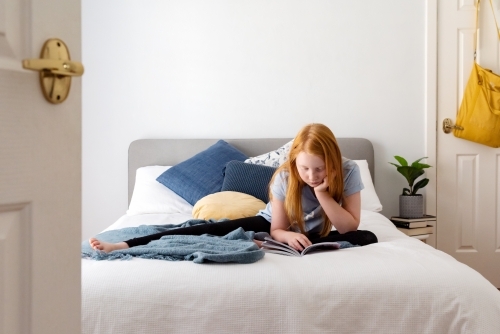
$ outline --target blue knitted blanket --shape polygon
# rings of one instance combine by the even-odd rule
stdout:
[[[97,260],[113,260],[117,259],[128,260],[134,257],[175,261],[191,261],[195,263],[218,262],[252,263],[264,258],[264,253],[253,241],[254,231],[245,232],[241,227],[221,237],[204,234],[200,236],[186,235],[171,235],[165,236],[146,245],[133,247],[128,249],[114,251],[107,253],[100,251],[93,250],[87,241],[82,242],[82,258]],[[144,225],[103,232],[96,236],[97,239],[108,242],[119,242],[176,228],[185,227],[201,224],[207,224],[216,222],[212,220],[191,219],[181,224],[157,225]]]

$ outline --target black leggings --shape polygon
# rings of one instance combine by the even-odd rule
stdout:
[[[240,227],[246,231],[263,232],[270,233],[270,222],[261,216],[250,217],[214,223],[197,225],[181,228],[176,228],[166,231],[154,234],[132,239],[125,241],[130,247],[148,244],[150,241],[157,240],[166,235],[196,235],[209,234],[217,236],[223,236]],[[347,241],[352,244],[362,246],[378,242],[377,237],[372,232],[368,231],[359,230],[341,234],[337,231],[332,231],[327,237],[309,237],[312,244],[327,241]]]

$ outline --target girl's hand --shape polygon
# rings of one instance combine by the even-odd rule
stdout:
[[[306,247],[312,244],[310,240],[304,235],[300,233],[292,232],[288,232],[286,235],[286,243],[290,246],[297,250],[301,251]]]
[[[317,192],[326,192],[328,189],[328,176],[327,176],[323,179],[322,183],[315,187],[314,186],[314,190],[317,194]]]

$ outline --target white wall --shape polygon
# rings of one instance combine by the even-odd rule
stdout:
[[[127,206],[127,150],[131,141],[142,138],[217,138],[292,137],[305,123],[320,122],[327,124],[338,137],[366,137],[374,143],[376,156],[376,186],[387,216],[398,214],[398,196],[406,182],[388,162],[397,154],[414,160],[425,155],[425,1],[406,0],[352,1],[328,0],[148,0],[82,0],[83,60],[85,71],[83,84],[83,239],[99,232],[125,213]]]

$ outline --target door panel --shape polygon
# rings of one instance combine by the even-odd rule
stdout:
[[[20,205],[5,205],[0,208],[0,269],[0,314],[4,314],[3,321],[3,333],[25,333],[29,332],[30,309],[30,286],[31,280],[30,273],[31,261],[29,244],[22,242],[25,240],[30,240],[31,223],[30,218],[30,210],[29,205],[18,204]]]
[[[478,198],[476,178],[478,176],[476,172],[477,168],[477,155],[463,155],[457,154],[457,202],[462,204],[457,206],[457,222],[458,227],[457,230],[459,234],[455,239],[457,252],[477,252],[476,237],[477,209],[476,207]]]
[[[28,52],[28,41],[29,37],[28,32],[29,22],[24,18],[29,17],[30,10],[26,1],[16,0],[0,0],[0,68],[16,69],[20,70],[20,66],[16,60],[21,57],[25,57]]]

